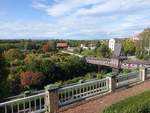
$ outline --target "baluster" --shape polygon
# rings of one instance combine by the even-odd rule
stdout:
[[[77,90],[73,89],[73,99],[77,98],[76,97],[76,91]]]
[[[102,83],[102,82],[99,83],[100,87],[100,91],[101,93]]]
[[[101,82],[101,90],[99,91],[103,91],[103,82]]]
[[[93,84],[93,94],[95,91],[95,84]]]
[[[31,113],[31,101],[29,99],[29,110]]]
[[[11,109],[12,113],[14,113],[13,110],[13,104],[11,104]]]
[[[72,89],[70,89],[69,95],[69,99],[72,99],[73,93],[72,94]]]
[[[106,85],[106,81],[104,81],[105,87],[104,89],[106,90],[107,89]]]
[[[97,91],[97,84],[96,82],[94,86],[95,88],[95,94]]]
[[[63,102],[63,93],[60,93],[60,102]]]
[[[41,97],[40,97],[39,101],[40,111],[42,109],[41,102]]]
[[[105,81],[105,90],[107,89],[107,85],[106,82],[108,81]]]
[[[5,105],[5,113],[7,113],[7,105]]]
[[[93,84],[93,93],[95,93],[95,84]]]
[[[105,88],[105,82],[103,80],[103,87],[102,89],[104,92]]]
[[[78,91],[78,96],[80,99],[81,95],[81,88],[79,86]]]
[[[88,95],[88,84],[86,87],[86,95]]]
[[[98,86],[96,86],[98,90],[99,86],[99,82],[98,81],[96,85]]]
[[[81,91],[82,87],[79,87],[79,97],[82,97],[82,95]]]
[[[91,86],[89,84],[88,89],[88,95],[91,93],[90,88]]]
[[[83,89],[84,96],[86,96],[86,85]]]
[[[64,93],[64,102],[66,102],[66,90]]]
[[[81,89],[81,96],[84,96],[84,85]]]
[[[94,93],[94,84],[92,84],[92,93]]]
[[[105,82],[103,80],[103,89],[105,86]]]
[[[84,94],[86,97],[87,88],[86,84],[85,86],[84,88],[83,92],[84,90]]]
[[[99,93],[101,90],[101,82],[99,82],[98,86],[99,84]]]
[[[34,99],[34,106],[36,108],[34,108],[36,112],[37,107],[36,106],[36,99]]]
[[[20,110],[19,105],[19,104],[18,102],[17,107],[18,113],[20,112],[19,108]]]
[[[104,87],[106,87],[106,82],[104,80]]]
[[[98,81],[95,85],[95,89],[97,93],[98,91]]]
[[[76,91],[77,95],[77,99],[79,96],[79,89],[77,87]]]
[[[68,101],[69,94],[69,90],[67,90],[66,93],[66,100]]]
[[[97,84],[97,90],[99,93],[99,81]]]
[[[109,89],[109,85],[107,84],[109,84],[109,80],[107,78],[106,85],[107,91]]]
[[[98,92],[98,83],[95,84],[96,92]]]
[[[23,102],[23,106],[24,112],[25,113],[26,108],[25,107],[25,102]]]
[[[68,93],[68,99],[69,101],[71,96],[70,92],[71,90],[69,88],[67,95]]]
[[[90,95],[92,93],[93,87],[94,86],[90,85]]]
[[[87,92],[88,88],[88,86],[85,86],[84,91],[85,92]]]
[[[71,99],[73,99],[74,95],[74,89],[72,89],[72,95]]]
[[[78,98],[78,89],[76,87],[76,98]]]

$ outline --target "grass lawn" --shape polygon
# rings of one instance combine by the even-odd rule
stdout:
[[[112,105],[104,110],[103,113],[150,113],[150,91],[146,91],[138,95],[131,97],[128,98]]]

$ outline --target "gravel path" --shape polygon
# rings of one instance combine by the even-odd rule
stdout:
[[[148,80],[143,83],[127,88],[115,90],[117,91],[115,92],[105,96],[92,101],[90,101],[84,104],[82,104],[79,106],[72,108],[69,109],[65,111],[61,112],[62,113],[98,113],[102,112],[105,107],[110,106],[110,105],[126,98],[132,96],[136,95],[143,92],[147,90],[150,90],[150,80]]]

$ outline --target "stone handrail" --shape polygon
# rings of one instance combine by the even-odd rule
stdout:
[[[28,112],[32,113],[32,111],[35,113],[35,112],[42,113],[44,112],[49,113],[57,113],[59,110],[59,108],[76,102],[79,101],[83,100],[83,101],[88,99],[89,98],[94,98],[95,96],[99,96],[104,95],[111,92],[115,91],[116,88],[124,87],[124,86],[133,84],[134,83],[144,82],[146,79],[150,77],[150,69],[142,68],[141,67],[139,71],[135,71],[127,74],[122,74],[122,75],[106,77],[106,78],[98,80],[84,81],[80,81],[80,83],[66,86],[63,86],[63,87],[58,84],[52,85],[48,85],[46,88],[45,92],[30,96],[22,98],[9,101],[8,102],[0,103],[0,113],[14,113],[18,112],[19,113],[24,112],[24,113]]]
[[[92,96],[99,94],[104,93],[108,91],[109,91],[109,85],[108,85],[109,83],[108,78],[104,78],[106,79],[97,80],[84,83],[82,83],[75,85],[67,87],[62,88],[58,90],[59,96],[59,105],[62,106],[62,105],[69,104],[78,100],[81,100],[89,97]]]
[[[46,92],[42,93],[31,96],[21,98],[12,100],[2,103],[0,103],[0,113],[15,113],[26,112],[24,113],[29,112],[33,112],[31,111],[38,112],[44,112],[45,110],[45,103],[44,101],[46,100],[44,100],[46,93],[44,93]]]
[[[126,74],[120,75],[116,77],[116,86],[117,88],[125,86],[139,81],[141,80],[141,78],[139,74],[139,71],[135,71],[135,72],[128,73]]]

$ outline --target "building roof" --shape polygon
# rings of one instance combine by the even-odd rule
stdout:
[[[116,43],[115,46],[115,50],[113,56],[114,58],[125,59],[126,59],[126,57],[124,53],[123,48],[121,43]]]
[[[122,48],[122,45],[120,43],[116,43],[115,46],[114,56],[118,56],[116,57],[120,56]]]
[[[59,47],[63,48],[68,47],[68,44],[66,43],[57,43],[57,47]]]

